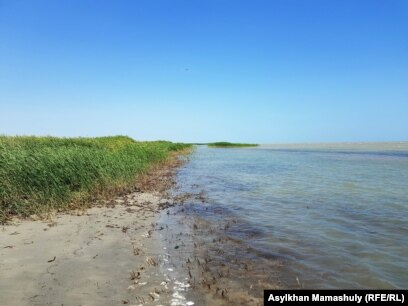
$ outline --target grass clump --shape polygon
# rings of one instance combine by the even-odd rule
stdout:
[[[137,177],[144,172],[152,165],[166,160],[170,152],[186,149],[189,145],[164,141],[148,142],[138,142],[126,136],[91,138],[22,137],[14,137],[0,136],[0,223],[4,223],[10,216],[15,215],[25,217],[35,214],[40,214],[55,209],[60,210],[77,207],[89,201],[133,187]]]
[[[248,147],[253,147],[260,146],[257,144],[237,143],[223,142],[215,142],[213,143],[207,143],[208,147],[226,148],[231,148]]]

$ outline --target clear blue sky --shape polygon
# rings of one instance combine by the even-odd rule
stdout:
[[[274,143],[345,141],[379,141],[408,140],[408,0],[290,0],[244,1],[202,0],[90,1],[0,0],[0,134],[23,134],[69,136],[91,136],[124,134],[140,140],[166,139],[175,141],[200,142],[222,140]]]

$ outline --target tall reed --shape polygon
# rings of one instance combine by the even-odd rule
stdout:
[[[0,136],[0,222],[5,222],[11,215],[27,216],[46,212],[55,209],[60,210],[82,205],[86,202],[133,186],[138,175],[145,171],[153,164],[164,161],[168,158],[169,152],[184,149],[190,145],[163,141],[149,142],[138,142],[126,136],[91,138],[22,137],[14,137]]]

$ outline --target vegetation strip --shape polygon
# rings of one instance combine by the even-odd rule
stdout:
[[[187,149],[192,145],[163,141],[139,142],[125,136],[90,138],[23,137],[16,137],[0,136],[0,223],[4,223],[13,215],[25,217],[35,214],[41,214],[56,210],[62,210],[87,206],[90,201],[113,195],[123,191],[130,190],[134,187],[138,176],[146,172],[151,166],[167,160],[171,152]]]
[[[208,147],[212,147],[227,148],[231,148],[248,147],[253,147],[260,146],[257,144],[237,143],[223,142],[222,142],[216,142],[212,143],[207,143]]]

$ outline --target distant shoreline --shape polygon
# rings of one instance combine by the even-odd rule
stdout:
[[[238,148],[251,147],[255,147],[259,146],[259,144],[241,143],[220,142],[215,142],[213,143],[208,143],[207,146],[211,148]]]
[[[285,144],[262,144],[258,147],[264,148],[279,149],[310,149],[345,150],[364,150],[371,151],[369,150],[382,151],[408,151],[408,141],[400,141],[398,142],[349,142],[339,143],[335,142],[331,143],[323,143]]]

